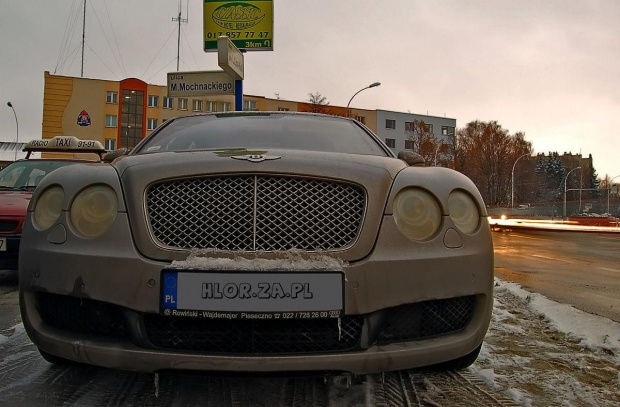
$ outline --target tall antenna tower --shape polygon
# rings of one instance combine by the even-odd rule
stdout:
[[[82,38],[81,59],[81,77],[85,76],[84,75],[84,55],[85,37],[85,33],[86,13],[86,0],[84,0],[83,5],[83,27]]]
[[[177,53],[177,71],[179,71],[180,49],[180,39],[181,23],[188,23],[188,3],[186,6],[186,10],[187,14],[185,19],[182,18],[182,0],[179,0],[178,14],[178,18],[172,18],[173,23],[174,21],[178,22],[178,30]]]

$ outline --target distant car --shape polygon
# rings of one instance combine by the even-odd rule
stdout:
[[[471,365],[479,353],[492,313],[493,249],[484,203],[474,184],[465,176],[448,168],[411,166],[396,157],[368,128],[353,119],[325,115],[275,112],[231,112],[170,119],[128,153],[107,164],[80,164],[56,170],[42,181],[30,203],[19,267],[21,309],[25,330],[46,360],[56,363],[72,361],[114,368],[151,372],[166,369],[261,372],[272,371],[346,371],[359,374],[433,365],[454,369]]]
[[[51,148],[56,144],[51,144],[49,140],[34,140],[27,144],[24,150],[28,152],[28,158],[11,163],[0,171],[0,270],[17,271],[18,256],[23,223],[27,212],[27,207],[34,190],[44,177],[55,169],[69,165],[86,161],[75,159],[30,159],[30,153],[40,151],[68,151],[65,147]],[[54,138],[54,143],[58,140],[72,140],[77,146],[78,138]],[[80,152],[85,151],[80,148]]]

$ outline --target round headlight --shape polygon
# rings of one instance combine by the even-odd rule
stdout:
[[[480,222],[480,215],[478,207],[471,196],[463,191],[455,190],[449,196],[448,203],[449,213],[452,220],[459,230],[467,234],[471,234],[477,230]]]
[[[393,211],[396,224],[399,230],[410,239],[419,241],[427,239],[435,234],[441,225],[441,209],[436,199],[429,193],[423,190],[414,188],[407,188],[399,192],[394,200]]]
[[[95,185],[87,188],[82,191],[76,196],[71,205],[70,212],[70,217],[71,223],[77,232],[85,237],[95,237],[101,235],[111,226],[115,219],[118,205],[116,192],[111,187],[104,185]]]
[[[52,226],[60,216],[64,199],[64,191],[61,186],[55,185],[45,190],[39,197],[35,206],[33,220],[36,227],[41,230],[46,230]]]

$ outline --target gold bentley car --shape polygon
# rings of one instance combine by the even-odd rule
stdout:
[[[493,262],[492,240],[482,198],[471,180],[448,168],[418,166],[415,160],[399,159],[364,125],[352,119],[325,115],[281,112],[233,112],[182,117],[167,121],[130,151],[93,164],[77,164],[57,169],[42,180],[29,203],[19,260],[20,304],[25,330],[46,360],[55,363],[77,362],[113,368],[149,372],[172,369],[242,372],[340,371],[362,374],[433,365],[456,370],[475,362],[489,324],[492,310]]]

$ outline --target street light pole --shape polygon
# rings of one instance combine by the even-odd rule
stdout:
[[[610,196],[611,188],[613,185],[613,180],[619,177],[620,177],[620,175],[614,177],[610,180],[608,189],[607,206],[607,214],[610,214],[610,199],[609,201]]]
[[[515,208],[514,207],[514,173],[517,162],[522,158],[530,155],[529,151],[528,153],[524,154],[517,158],[517,159],[513,165],[512,171],[511,174],[511,209]]]
[[[7,102],[7,106],[9,106],[13,111],[15,117],[16,125],[16,131],[17,129],[16,136],[16,143],[20,142],[19,141],[19,130],[18,121],[15,110],[11,102],[9,102],[11,101]],[[17,148],[16,146],[14,161],[16,161],[17,153]]]
[[[368,86],[361,89],[354,94],[349,101],[346,108],[347,108],[347,117],[350,117],[349,106],[354,97],[363,90],[379,86],[382,84],[379,82],[374,82]]]
[[[567,180],[570,173],[576,170],[581,169],[581,167],[576,167],[568,172],[565,178],[564,183],[565,188],[564,189],[564,196],[563,215],[563,219],[566,219],[566,211],[567,213],[566,206],[566,202],[567,184]]]

